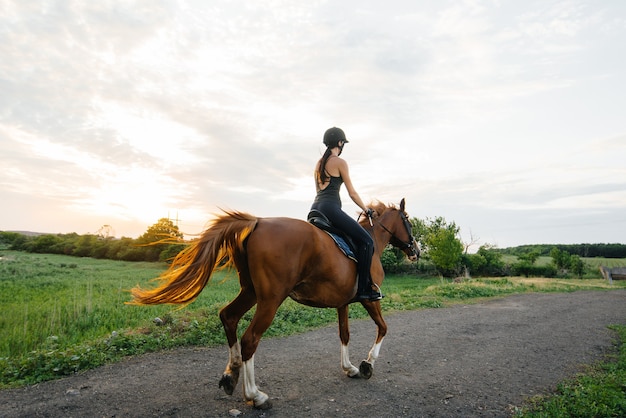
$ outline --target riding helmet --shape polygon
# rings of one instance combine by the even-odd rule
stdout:
[[[336,127],[332,127],[327,130],[326,131],[323,138],[323,142],[327,147],[332,148],[338,146],[339,142],[342,141],[345,143],[349,142],[346,138],[344,131],[341,129]]]

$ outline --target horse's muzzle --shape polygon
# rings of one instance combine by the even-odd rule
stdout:
[[[415,239],[414,236],[412,240],[411,250],[412,250],[410,255],[408,255],[408,259],[412,262],[416,262],[419,258],[421,253],[419,245]]]

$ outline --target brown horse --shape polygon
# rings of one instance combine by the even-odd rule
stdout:
[[[271,324],[279,307],[287,297],[308,306],[337,309],[341,344],[341,366],[349,377],[371,377],[374,363],[378,356],[382,341],[387,331],[387,326],[382,317],[379,300],[361,302],[377,326],[379,332],[367,358],[357,369],[349,360],[348,349],[349,336],[348,309],[356,294],[356,263],[344,255],[327,233],[307,222],[289,218],[258,218],[241,212],[227,212],[212,222],[206,231],[175,258],[170,268],[159,277],[165,283],[153,290],[132,289],[133,304],[189,303],[195,299],[208,282],[215,268],[223,262],[233,263],[239,273],[240,291],[236,298],[219,312],[229,346],[229,361],[219,384],[228,394],[232,394],[237,384],[241,368],[243,367],[243,398],[258,408],[269,408],[268,395],[260,391],[255,383],[254,368],[254,354],[263,334]],[[412,261],[418,260],[419,252],[402,200],[399,208],[378,204],[373,207],[376,213],[372,223],[365,217],[360,223],[373,235],[375,250],[371,269],[373,281],[380,286],[385,276],[379,257],[388,243],[401,248]],[[237,329],[240,318],[256,304],[257,308],[252,321],[238,342]]]

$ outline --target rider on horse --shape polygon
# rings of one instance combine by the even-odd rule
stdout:
[[[371,218],[373,213],[372,208],[367,208],[354,188],[350,176],[347,162],[340,157],[344,146],[348,141],[343,130],[334,126],[326,131],[323,138],[323,142],[327,148],[324,154],[318,162],[315,171],[316,196],[311,208],[320,212],[325,215],[335,228],[339,229],[352,238],[357,245],[358,273],[358,287],[356,300],[379,300],[383,297],[378,288],[374,288],[370,272],[372,257],[374,249],[374,243],[372,237],[362,226],[343,211],[339,193],[341,185],[345,184],[350,197],[357,206],[361,208],[366,215]]]

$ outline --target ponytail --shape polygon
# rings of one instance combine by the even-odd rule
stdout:
[[[331,155],[331,149],[329,146],[320,160],[319,166],[316,175],[319,184],[322,184],[329,180],[329,177],[325,169],[326,164],[328,160]]]

